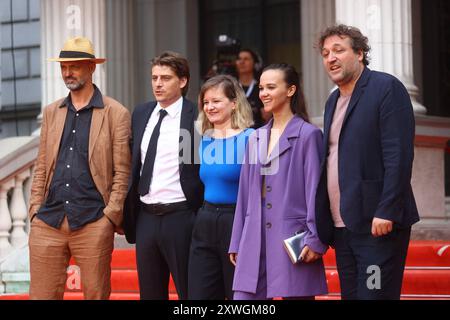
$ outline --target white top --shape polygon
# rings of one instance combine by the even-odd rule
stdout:
[[[163,204],[180,202],[186,200],[180,184],[179,161],[179,141],[180,131],[181,113],[183,102],[182,96],[179,100],[165,109],[168,113],[162,121],[161,125],[151,183],[149,193],[140,197],[141,202],[148,204],[165,203]],[[150,139],[154,129],[159,119],[159,112],[162,108],[158,102],[151,115],[146,127],[141,144],[141,175]]]

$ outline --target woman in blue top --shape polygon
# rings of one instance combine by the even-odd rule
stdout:
[[[233,295],[232,288],[234,268],[229,259],[228,254],[235,208],[237,198],[241,164],[243,160],[249,135],[254,129],[248,129],[253,123],[251,108],[241,87],[233,77],[225,75],[219,75],[210,79],[202,86],[199,97],[199,117],[197,123],[198,127],[202,134],[202,139],[199,150],[201,162],[200,167],[200,177],[205,186],[204,203],[198,212],[192,238],[190,253],[188,287],[188,298],[195,300],[222,300],[226,298],[231,300]]]

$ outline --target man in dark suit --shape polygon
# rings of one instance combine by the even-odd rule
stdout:
[[[129,187],[124,209],[124,232],[129,243],[136,243],[137,265],[141,299],[168,299],[169,274],[172,274],[180,300],[187,298],[188,261],[192,230],[196,212],[203,201],[203,186],[199,178],[199,162],[194,160],[198,154],[194,125],[198,112],[196,106],[185,98],[188,88],[190,74],[187,60],[176,53],[166,52],[152,60],[152,87],[156,101],[145,103],[136,107],[132,116],[132,170]]]
[[[411,228],[419,219],[410,181],[414,154],[415,120],[409,94],[401,82],[391,75],[368,70],[368,39],[356,28],[338,24],[325,30],[318,41],[325,69],[331,80],[339,87],[331,95],[326,103],[324,119],[324,151],[327,156],[324,160],[316,197],[316,218],[319,237],[325,243],[334,246],[343,299],[399,299]]]

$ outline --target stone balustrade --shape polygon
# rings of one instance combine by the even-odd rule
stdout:
[[[25,193],[30,180],[32,163],[4,181],[0,182],[0,260],[8,254],[15,248],[20,248],[27,244],[28,237],[27,232],[27,210],[28,204],[26,200]]]
[[[28,221],[28,206],[33,166],[37,156],[39,141],[39,137],[17,137],[0,140],[0,294],[6,291],[11,292],[16,291],[11,287],[17,287],[17,273],[16,263],[11,264],[15,265],[14,270],[10,270],[11,260],[27,260],[26,254],[21,254],[27,250],[29,224]],[[28,272],[28,263],[24,263],[24,268],[23,272],[29,279]],[[19,281],[20,286],[24,279]]]

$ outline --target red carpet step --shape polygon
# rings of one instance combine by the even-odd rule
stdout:
[[[405,272],[402,294],[409,295],[418,295],[422,294],[431,295],[448,295],[450,298],[450,269],[433,269],[429,270],[415,269],[410,269],[408,266]],[[139,288],[136,270],[112,270],[112,293],[139,293]],[[339,294],[340,292],[340,288],[338,276],[336,269],[326,269],[328,286],[330,293]],[[169,292],[176,293],[175,287],[172,280],[170,281],[169,288]],[[81,290],[66,290],[69,292],[80,292]]]
[[[436,241],[414,241],[410,243],[407,257],[406,266],[417,267],[446,267],[450,268],[450,242]],[[335,267],[336,265],[334,249],[329,249],[324,257],[324,262],[327,267]]]
[[[413,299],[446,299],[450,300],[450,242],[434,241],[413,241],[410,245],[408,253],[402,293],[402,299],[408,300]],[[118,249],[114,251],[112,259],[112,291],[111,300],[135,300],[139,299],[139,287],[135,259],[135,251],[130,249]],[[334,250],[329,250],[324,258],[326,269],[328,286],[330,295],[318,297],[318,300],[333,300],[340,299],[340,286],[335,264],[335,257]],[[83,299],[82,291],[78,290],[71,290],[67,289],[65,296],[65,300],[78,300]],[[0,300],[19,300],[28,299],[28,295],[5,295],[0,297]],[[176,291],[172,279],[170,279],[169,289],[171,301],[177,299]],[[72,259],[71,264],[76,264]]]

